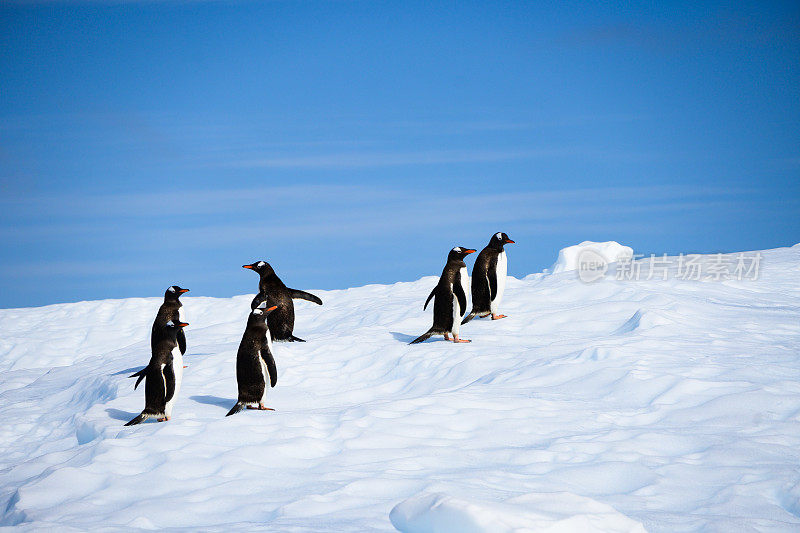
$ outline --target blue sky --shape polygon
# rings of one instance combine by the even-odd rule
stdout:
[[[438,275],[450,246],[483,247],[494,232],[505,231],[518,243],[509,247],[509,272],[518,277],[550,267],[560,248],[585,240],[616,240],[643,254],[736,251],[792,245],[800,241],[800,6],[795,2],[641,4],[622,8],[610,3],[524,2],[103,1],[71,2],[19,0],[0,5],[0,308],[94,299],[160,295],[173,282],[192,289],[191,295],[224,296],[255,292],[257,279],[240,265],[268,259],[288,285],[300,288],[339,288]]]

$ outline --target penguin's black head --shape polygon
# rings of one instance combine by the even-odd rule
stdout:
[[[448,257],[448,261],[456,260],[463,261],[466,256],[470,254],[475,252],[477,250],[458,246],[456,246],[449,252]]]
[[[178,332],[184,327],[189,325],[188,323],[177,321],[179,322],[174,322],[171,320],[166,323],[164,327],[168,336],[173,340],[177,340],[177,336]]]
[[[516,241],[511,240],[506,233],[498,232],[493,235],[490,241],[489,245],[495,248],[502,250],[505,244],[514,243]]]
[[[165,300],[178,300],[181,294],[186,293],[184,292],[189,292],[189,289],[185,289],[180,287],[176,285],[169,287],[165,292]]]
[[[243,265],[241,268],[250,269],[256,272],[262,276],[274,274],[274,271],[270,264],[264,261],[257,261],[253,263],[248,265]]]
[[[252,310],[250,315],[248,319],[248,323],[263,324],[265,323],[267,315],[268,315],[277,309],[277,306],[266,307],[266,302],[262,302],[260,306]]]

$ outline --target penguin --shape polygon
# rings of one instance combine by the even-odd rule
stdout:
[[[266,308],[266,302],[262,302],[258,308],[252,310],[248,318],[247,325],[238,349],[237,355],[236,372],[238,388],[238,401],[225,416],[233,415],[244,409],[274,410],[263,405],[269,388],[267,384],[274,388],[277,382],[277,368],[272,352],[272,345],[267,322],[267,317],[279,307],[275,306]]]
[[[408,344],[420,343],[436,334],[443,334],[446,341],[450,339],[448,334],[453,333],[453,343],[467,343],[472,341],[459,338],[460,320],[466,311],[467,302],[466,297],[467,276],[464,258],[477,250],[457,246],[449,252],[447,262],[444,268],[439,281],[428,297],[423,307],[425,310],[432,297],[434,298],[433,313],[433,326],[425,333]]]
[[[505,233],[499,232],[492,236],[488,244],[478,255],[473,268],[471,288],[472,296],[472,311],[463,319],[462,324],[466,324],[476,316],[484,317],[491,314],[492,320],[505,319],[506,315],[499,314],[499,307],[503,297],[506,283],[507,271],[507,258],[504,248],[505,244],[514,243]]]
[[[159,421],[165,421],[170,420],[174,403],[181,386],[183,371],[183,361],[177,338],[178,332],[184,327],[188,326],[188,323],[169,320],[166,324],[155,331],[156,337],[151,359],[144,372],[145,382],[145,407],[142,413],[124,425],[127,426],[135,425],[154,417]]]
[[[171,320],[175,323],[182,322],[181,308],[182,304],[179,300],[180,296],[190,290],[174,285],[165,290],[164,301],[158,310],[151,329],[151,351],[154,351],[156,342],[159,337],[159,331],[164,327],[167,322]],[[183,330],[179,329],[177,335],[177,341],[182,356],[186,351],[186,339]],[[138,388],[138,385],[144,378],[147,367],[129,376],[129,378],[138,377],[134,389]]]
[[[262,261],[257,261],[251,264],[242,266],[242,268],[253,270],[260,275],[259,292],[251,303],[251,309],[255,309],[268,298],[279,309],[268,316],[268,326],[273,341],[302,342],[306,341],[293,335],[293,330],[295,318],[293,299],[303,299],[320,305],[324,305],[319,297],[306,292],[289,288],[280,280],[269,263]]]

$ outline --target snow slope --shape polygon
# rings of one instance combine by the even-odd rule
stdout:
[[[406,343],[430,327],[430,314],[421,307],[436,278],[336,291],[312,291],[325,301],[324,308],[298,300],[296,333],[309,343],[275,345],[280,380],[267,399],[276,412],[246,412],[224,418],[236,397],[234,359],[249,309],[250,294],[227,299],[183,297],[189,347],[182,390],[171,422],[122,427],[143,408],[143,395],[126,376],[148,362],[150,325],[161,298],[97,301],[0,311],[0,523],[26,531],[53,528],[80,531],[97,527],[226,531],[392,531],[393,525],[405,531],[799,531],[800,520],[800,245],[763,252],[760,280],[690,282],[676,280],[579,282],[574,271],[509,280],[501,321],[475,320],[461,330],[473,343],[459,346],[440,339],[409,347]]]

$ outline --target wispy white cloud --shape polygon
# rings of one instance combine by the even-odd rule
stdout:
[[[542,149],[538,150],[437,150],[417,152],[359,152],[296,156],[291,157],[277,156],[231,162],[231,166],[267,168],[349,168],[436,164],[499,161],[558,155],[564,155],[568,152],[563,149]]]
[[[28,216],[39,218],[46,212],[48,219],[57,216],[82,217],[161,217],[232,213],[257,216],[286,209],[296,212],[313,212],[316,207],[347,209],[346,213],[332,212],[336,216],[351,213],[358,207],[379,211],[386,205],[397,204],[399,209],[416,205],[433,213],[440,210],[442,205],[458,205],[460,210],[479,212],[486,206],[537,207],[538,212],[548,216],[556,215],[549,210],[563,204],[570,205],[586,202],[597,204],[623,201],[629,208],[642,203],[650,208],[679,200],[689,202],[696,198],[744,196],[755,191],[723,187],[666,185],[611,187],[590,187],[519,192],[515,191],[464,195],[449,191],[444,202],[441,196],[425,189],[401,188],[391,185],[343,185],[319,183],[245,188],[190,190],[170,190],[142,193],[105,194],[99,195],[85,194],[8,196],[0,199],[0,215],[24,218]]]
[[[99,261],[95,259],[85,260],[68,260],[57,258],[34,262],[29,261],[7,262],[0,265],[0,276],[11,279],[18,278],[43,277],[55,275],[67,277],[77,277],[91,275],[99,276],[111,272],[124,275],[133,275],[145,273],[157,272],[162,268],[155,262],[135,262],[121,260],[109,261]]]
[[[656,157],[656,154],[611,151],[580,147],[544,147],[509,150],[480,150],[470,149],[393,152],[347,152],[328,154],[316,154],[296,156],[268,156],[259,158],[245,159],[230,162],[229,166],[249,168],[293,168],[304,169],[386,167],[398,166],[495,162],[529,159],[576,157],[602,157],[606,159],[636,159]]]
[[[603,124],[605,125],[643,121],[654,118],[653,114],[635,113],[611,113],[603,114],[594,113],[590,114],[573,114],[524,120],[492,119],[450,120],[443,118],[432,120],[413,120],[391,121],[381,124],[382,127],[409,131],[417,135],[423,135],[430,136],[468,134],[479,132],[510,132]]]
[[[669,186],[609,187],[485,194],[440,194],[383,187],[317,185],[207,191],[162,195],[146,193],[133,195],[32,199],[21,208],[50,212],[66,219],[40,224],[11,224],[0,228],[0,237],[5,243],[21,239],[73,240],[96,243],[117,234],[125,236],[123,241],[108,244],[132,250],[168,247],[179,241],[184,248],[227,246],[270,241],[281,235],[315,241],[334,240],[346,235],[375,238],[392,238],[399,235],[421,234],[430,229],[457,232],[475,226],[512,224],[551,234],[611,223],[626,224],[645,213],[654,218],[662,213],[748,205],[753,202],[752,191],[713,187]],[[75,222],[74,215],[82,212],[92,217],[109,217],[91,222]],[[184,219],[185,215],[201,215]]]
[[[19,216],[30,215],[39,217],[42,212],[49,216],[76,216],[145,217],[198,215],[229,212],[258,214],[281,206],[300,207],[366,195],[374,199],[390,197],[396,193],[375,187],[325,184],[301,185],[269,186],[237,189],[169,190],[141,193],[106,194],[100,195],[85,194],[45,195],[0,198],[0,207],[7,213],[12,210]]]

